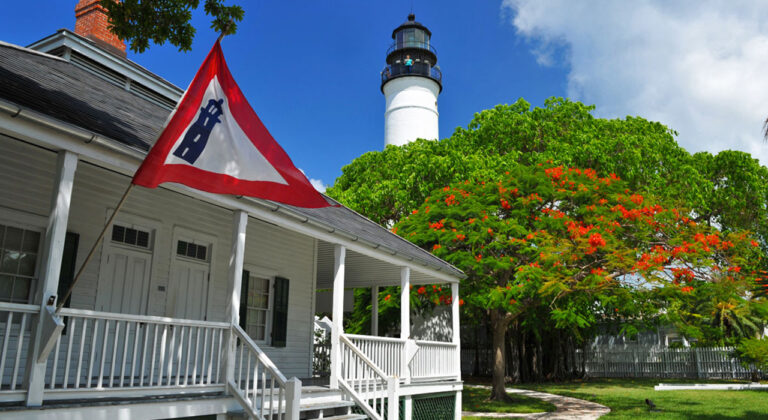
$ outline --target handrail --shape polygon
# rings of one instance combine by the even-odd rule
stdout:
[[[5,302],[0,302],[0,311],[22,312],[29,313],[38,313],[40,310],[40,306],[31,304],[24,304]]]
[[[352,339],[358,339],[370,341],[390,342],[395,343],[405,343],[406,340],[396,338],[388,337],[373,336],[353,334],[346,334],[346,333],[342,336]]]
[[[125,314],[78,309],[68,308],[63,308],[59,313],[65,316],[75,316],[83,318],[102,319],[106,319],[120,321],[143,322],[147,323],[180,325],[187,326],[223,328],[229,328],[230,324],[222,322],[203,321],[154,316],[130,314]]]
[[[399,43],[397,42],[390,45],[386,53],[387,57],[391,53],[398,50],[412,48],[427,50],[437,55],[436,49],[429,42],[417,41],[403,41]]]
[[[458,346],[455,343],[449,342],[434,341],[426,340],[415,340],[416,344],[419,345],[419,344],[430,345],[449,347],[454,347]]]

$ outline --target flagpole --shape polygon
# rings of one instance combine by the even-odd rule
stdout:
[[[72,293],[75,286],[83,273],[85,268],[94,255],[97,248],[103,239],[108,229],[112,224],[116,216],[121,209],[131,191],[135,185],[131,182],[123,194],[115,209],[104,226],[88,254],[74,278],[69,288],[62,298],[60,298],[55,312],[57,313],[61,310],[65,303]]]

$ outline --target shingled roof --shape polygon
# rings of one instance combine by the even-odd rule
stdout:
[[[21,106],[88,130],[107,138],[146,153],[154,142],[169,114],[168,110],[103,79],[61,58],[6,43],[0,42],[0,97]],[[278,204],[293,212],[313,220],[334,230],[344,232],[355,238],[387,248],[406,258],[413,259],[457,277],[465,276],[460,270],[426,251],[392,233],[356,212],[343,206],[318,209],[308,209]]]

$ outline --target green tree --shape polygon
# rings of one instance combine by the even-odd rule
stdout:
[[[742,340],[738,346],[737,351],[740,357],[742,365],[746,368],[752,368],[752,381],[756,382],[759,380],[756,369],[762,370],[764,372],[768,372],[768,337],[764,337],[762,338],[751,338]]]
[[[433,191],[422,204],[394,226],[393,231],[452,263],[467,273],[462,296],[469,306],[487,311],[493,333],[493,382],[492,399],[504,399],[506,334],[511,323],[521,319],[527,321],[549,319],[561,331],[576,331],[606,320],[633,317],[639,309],[631,297],[633,291],[662,293],[680,298],[692,294],[703,284],[727,281],[751,287],[754,283],[753,267],[759,255],[750,237],[744,232],[722,234],[711,226],[693,221],[688,210],[664,206],[657,197],[632,192],[615,174],[602,178],[592,169],[515,165],[494,181],[465,180]]]
[[[121,39],[130,43],[130,48],[135,52],[144,52],[149,46],[150,41],[161,45],[167,42],[178,47],[180,51],[190,51],[196,31],[190,22],[192,15],[192,11],[199,7],[200,0],[101,0],[100,4],[106,8],[110,23],[110,30]],[[226,6],[223,0],[205,0],[204,7],[205,13],[213,18],[211,28],[218,33],[232,34],[237,31],[237,22],[241,21],[244,15],[242,7],[238,5]]]

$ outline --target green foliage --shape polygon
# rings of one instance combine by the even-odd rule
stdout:
[[[768,371],[768,337],[761,338],[755,338],[743,339],[740,343],[737,348],[742,364],[749,369],[751,363],[756,368],[765,372]]]
[[[160,45],[168,42],[178,47],[180,51],[189,51],[196,31],[190,22],[193,10],[199,7],[200,0],[152,0],[148,1],[132,0],[115,1],[111,0],[101,0],[100,4],[107,9],[110,22],[110,30],[121,39],[130,42],[130,48],[135,52],[144,52],[149,46],[150,41]],[[211,28],[215,31],[220,33],[226,30],[226,34],[234,34],[237,30],[237,22],[241,21],[244,15],[244,11],[240,5],[226,6],[222,0],[205,0],[204,9],[206,14],[213,18]]]

